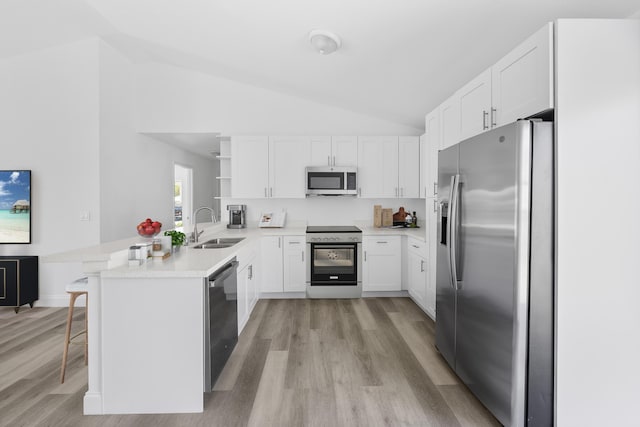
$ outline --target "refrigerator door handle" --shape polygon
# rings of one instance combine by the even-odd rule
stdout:
[[[460,289],[457,271],[457,244],[458,232],[457,234],[458,227],[459,197],[460,175],[458,173],[452,177],[451,192],[451,204],[450,202],[451,212],[449,215],[450,228],[449,237],[450,237],[449,244],[449,252],[451,275],[453,287],[456,291]]]
[[[449,270],[449,276],[451,281],[450,286],[454,289],[456,289],[456,283],[454,278],[455,274],[453,268],[454,262],[452,258],[452,237],[453,215],[453,203],[454,191],[456,180],[456,175],[452,175],[449,196],[449,202],[447,205],[447,214],[446,235],[445,239],[447,248],[447,258]]]

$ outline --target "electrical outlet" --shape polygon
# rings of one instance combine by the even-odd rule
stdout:
[[[91,216],[89,211],[81,211],[80,214],[80,221],[90,221]]]

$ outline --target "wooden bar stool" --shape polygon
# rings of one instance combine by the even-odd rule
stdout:
[[[88,277],[83,277],[67,285],[65,289],[70,295],[70,300],[67,319],[65,338],[60,379],[62,384],[64,383],[65,373],[68,354],[69,344],[77,337],[84,334],[84,356],[85,366],[88,362],[88,326],[87,322],[88,316]],[[71,331],[74,307],[76,299],[82,295],[86,295],[85,322],[85,329],[71,337]]]

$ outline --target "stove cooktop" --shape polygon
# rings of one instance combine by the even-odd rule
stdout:
[[[360,233],[363,231],[358,228],[354,226],[307,226],[306,232],[309,233]]]

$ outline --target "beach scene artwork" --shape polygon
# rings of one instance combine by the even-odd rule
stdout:
[[[17,171],[8,171],[4,170],[0,172],[0,243],[30,243],[31,239],[31,172],[27,170]]]

